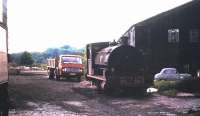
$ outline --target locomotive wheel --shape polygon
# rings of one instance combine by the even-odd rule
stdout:
[[[106,80],[104,87],[105,94],[110,95],[112,95],[116,93],[116,89],[113,83],[113,81],[112,77],[108,77]]]
[[[107,73],[106,80],[106,84],[105,82],[104,88],[105,94],[115,96],[116,94],[116,96],[120,94],[121,92],[121,88],[120,88],[118,83],[119,79],[117,78],[118,77],[113,74],[111,74]]]
[[[121,94],[122,90],[119,88],[115,88],[110,84],[105,84],[105,88],[104,91],[106,95],[113,96],[117,96]]]
[[[78,76],[77,79],[78,82],[81,82],[81,76]]]
[[[60,80],[60,75],[58,74],[58,70],[55,70],[54,73],[54,77],[57,79],[55,80]]]
[[[106,70],[105,74],[106,78],[106,81],[104,85],[104,90],[105,94],[109,94],[107,95],[112,94],[113,90],[112,86],[111,82],[112,84],[110,77],[111,79],[111,75],[108,70],[107,72]]]
[[[112,85],[106,82],[104,88],[105,93],[108,94],[112,94],[113,90],[111,86]]]
[[[49,79],[54,79],[54,74],[55,76],[54,70],[55,69],[49,69]]]
[[[95,83],[96,86],[98,91],[102,90],[101,89],[101,83],[98,79]]]
[[[60,75],[55,75],[56,79],[56,80],[60,80]]]
[[[102,81],[101,84],[101,89],[104,90],[105,88],[105,86],[106,82],[104,81]]]

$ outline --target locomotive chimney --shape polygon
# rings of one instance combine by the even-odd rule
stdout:
[[[128,40],[129,38],[125,36],[121,37],[121,44],[124,45],[128,45]]]

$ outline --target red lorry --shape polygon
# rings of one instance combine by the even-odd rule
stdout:
[[[59,55],[59,56],[55,58],[51,58],[47,60],[48,62],[48,69],[49,79],[54,79],[55,77],[58,81],[62,77],[68,78],[73,77],[77,78],[80,82],[81,78],[82,74],[83,76],[83,66],[82,57],[78,55]]]

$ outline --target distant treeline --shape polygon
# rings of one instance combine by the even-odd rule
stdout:
[[[46,63],[46,59],[48,58],[52,58],[61,54],[74,54],[84,56],[85,50],[85,48],[77,49],[68,45],[65,45],[59,48],[49,48],[43,52],[28,52],[30,53],[32,58],[34,62],[34,64],[41,64]],[[23,51],[25,52],[15,53],[9,54],[9,62],[13,64],[20,65],[22,61],[20,60],[22,60],[21,55],[22,57],[24,53],[28,51]]]

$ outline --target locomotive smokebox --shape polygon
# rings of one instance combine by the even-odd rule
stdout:
[[[133,73],[135,73],[142,72],[140,71],[143,66],[143,60],[142,53],[137,49],[131,46],[121,45],[116,45],[118,46],[113,46],[105,48],[98,52],[98,53],[95,59],[95,64],[100,67],[102,68],[106,68],[110,73],[113,73],[119,75],[133,75]]]

